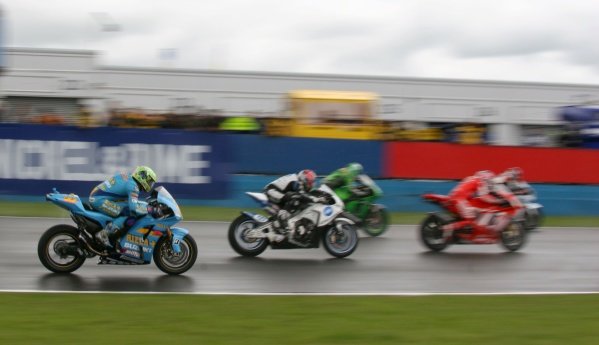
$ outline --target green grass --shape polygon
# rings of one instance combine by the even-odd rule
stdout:
[[[31,216],[44,217],[68,217],[69,213],[49,202],[18,202],[0,201],[0,216],[16,216],[27,217]],[[186,220],[227,221],[234,219],[240,213],[241,209],[235,208],[196,206],[181,206],[185,221]],[[599,227],[599,216],[551,216],[544,220],[543,225],[548,226],[587,227]],[[419,224],[424,218],[424,213],[416,212],[395,212],[391,214],[391,222],[394,224]]]
[[[502,344],[596,344],[599,337],[599,314],[596,307],[599,303],[599,295],[503,296],[354,297],[350,296],[215,296],[149,295],[26,294],[4,293],[0,295],[0,344],[96,344],[119,343],[160,344],[241,344],[247,345],[292,344],[440,344],[448,345],[479,344],[489,345]]]

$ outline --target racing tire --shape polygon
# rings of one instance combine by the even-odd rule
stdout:
[[[235,219],[230,225],[228,233],[228,239],[231,247],[240,255],[248,257],[254,257],[262,253],[266,249],[268,242],[266,238],[251,239],[247,237],[247,232],[261,224],[245,214],[242,214]]]
[[[445,249],[448,245],[448,240],[444,238],[442,227],[446,222],[440,217],[436,214],[433,213],[428,215],[421,224],[419,229],[421,242],[422,242],[424,246],[433,251],[439,252]]]
[[[81,250],[78,238],[79,232],[74,226],[61,224],[63,225],[56,225],[48,229],[41,237],[38,243],[38,247],[37,251],[40,262],[49,270],[56,273],[71,273],[81,267],[85,261],[86,257]],[[76,251],[72,250],[75,248],[80,249]]]
[[[343,258],[352,254],[357,247],[359,239],[358,233],[356,225],[345,220],[335,220],[334,225],[323,231],[322,239],[325,250],[331,255],[337,258]]]
[[[512,252],[519,250],[526,242],[527,234],[525,227],[524,221],[512,221],[501,233],[500,237],[502,246],[506,249]]]
[[[387,231],[389,223],[389,213],[385,207],[381,205],[373,204],[370,208],[365,220],[364,221],[364,230],[369,236],[376,237],[381,235]]]
[[[531,214],[527,212],[525,213],[524,218],[524,222],[525,228],[528,232],[529,231],[536,229],[540,227],[544,218],[543,211],[542,213],[541,209],[537,209],[536,213],[535,214]]]
[[[197,258],[198,250],[195,240],[188,233],[180,243],[181,252],[176,254],[172,248],[172,244],[168,237],[161,237],[156,244],[153,253],[154,264],[162,271],[170,275],[178,275],[183,273],[190,269],[194,264]]]

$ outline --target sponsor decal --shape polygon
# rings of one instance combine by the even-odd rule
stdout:
[[[148,246],[149,244],[148,238],[144,240],[143,237],[137,236],[135,236],[131,234],[127,234],[127,238],[126,236],[127,241],[138,245],[142,245]]]
[[[141,255],[140,254],[138,251],[127,250],[123,253],[129,256],[135,257],[136,258],[140,258]]]
[[[139,251],[139,246],[128,242],[126,242],[124,246],[125,248],[137,251]]]
[[[264,216],[258,214],[254,216],[256,220],[258,220],[260,222],[267,222],[268,220],[268,218]]]
[[[74,203],[73,204],[77,202],[77,198],[74,194],[70,194],[66,196],[65,196],[63,200],[66,202],[70,203]]]

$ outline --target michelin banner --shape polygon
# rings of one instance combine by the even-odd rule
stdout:
[[[154,169],[158,176],[158,185],[165,185],[176,198],[189,199],[219,199],[228,197],[229,177],[232,164],[230,150],[227,136],[211,133],[161,129],[85,128],[32,125],[0,125],[0,193],[7,195],[38,195],[42,197],[55,186],[60,192],[76,193],[85,198],[95,185],[117,172],[130,171],[137,165],[147,165]]]

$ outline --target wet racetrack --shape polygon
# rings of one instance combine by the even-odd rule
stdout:
[[[520,252],[508,253],[498,245],[453,245],[442,253],[427,252],[417,239],[416,226],[394,226],[381,237],[371,238],[362,233],[357,250],[347,259],[334,259],[323,249],[267,250],[257,258],[241,258],[230,248],[227,238],[228,224],[211,222],[182,222],[180,226],[189,229],[198,244],[199,254],[195,266],[182,276],[167,276],[154,265],[130,266],[96,265],[97,258],[88,259],[80,269],[69,275],[54,274],[41,265],[37,256],[37,244],[40,236],[50,226],[63,223],[71,224],[71,219],[0,217],[0,290],[105,291],[182,292],[215,293],[495,293],[530,292],[599,292],[599,229],[577,228],[547,228],[531,233],[525,246]]]

